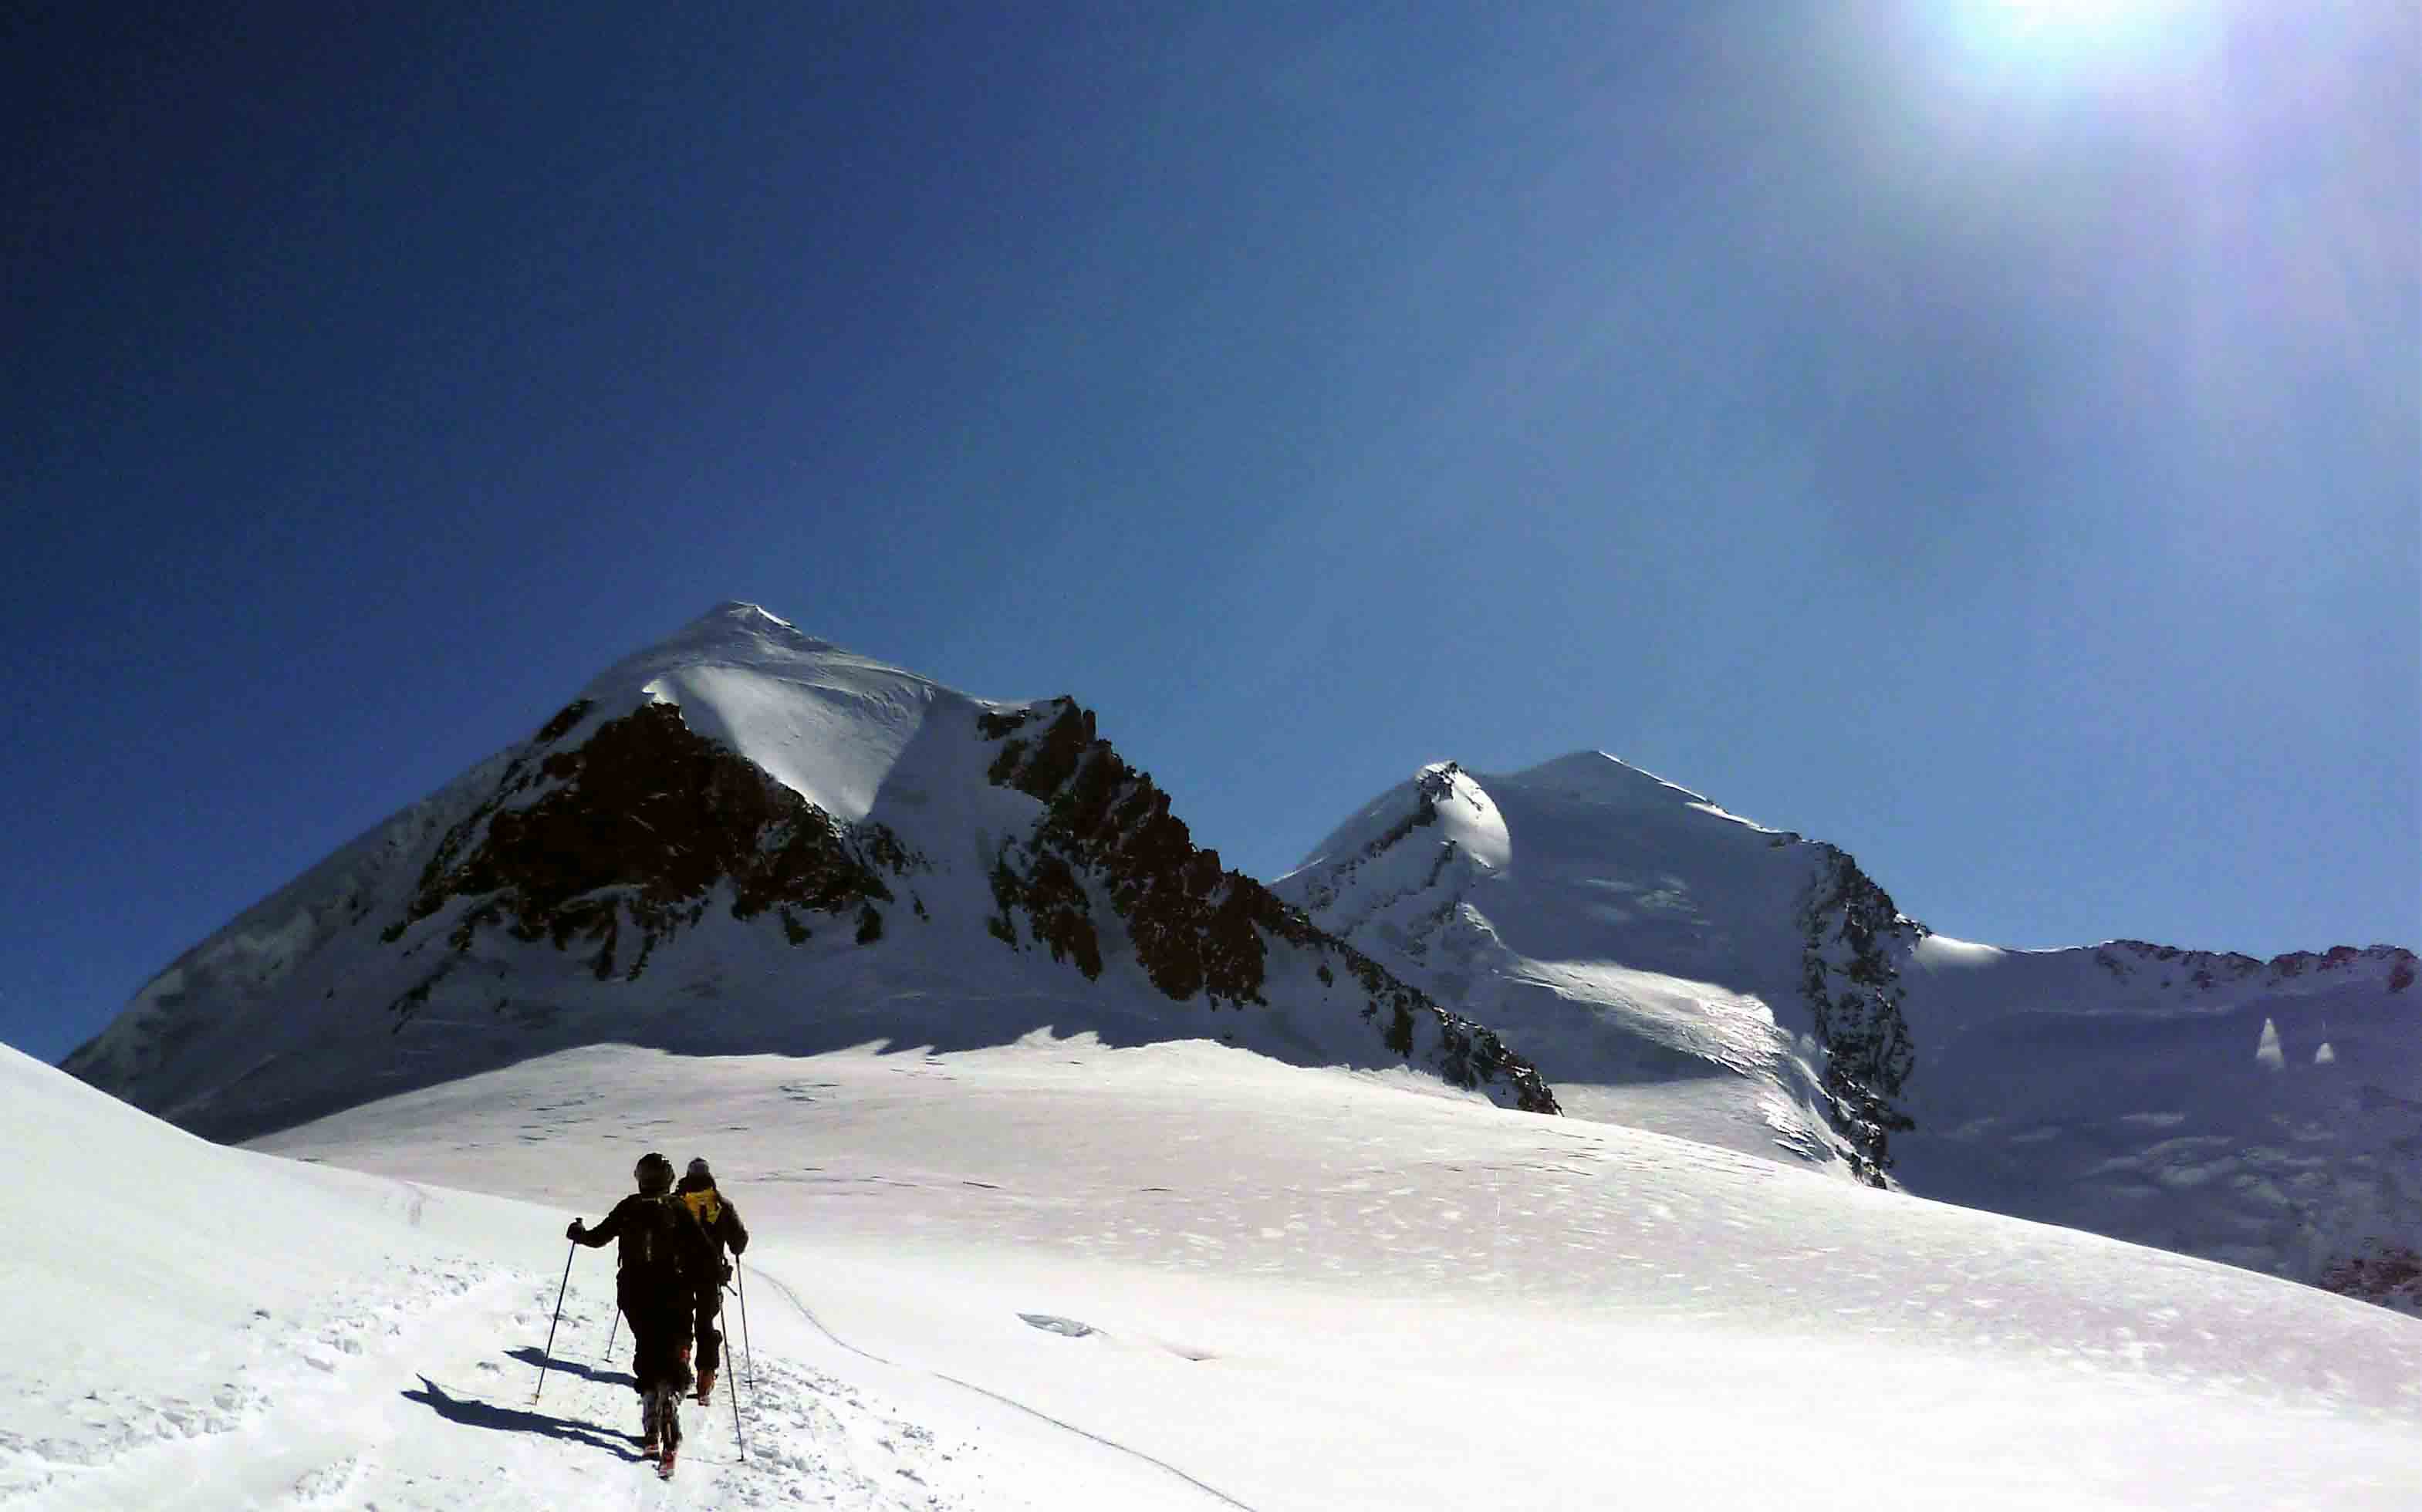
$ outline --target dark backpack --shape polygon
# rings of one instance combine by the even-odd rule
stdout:
[[[699,1284],[704,1279],[707,1240],[687,1205],[671,1196],[638,1196],[621,1236],[621,1267],[625,1276],[644,1285],[667,1287]]]

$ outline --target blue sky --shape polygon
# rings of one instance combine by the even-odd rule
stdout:
[[[11,546],[0,610],[17,715],[0,752],[0,1039],[55,1059],[174,955],[347,839],[531,729],[598,669],[729,597],[983,697],[1078,696],[1228,862],[1267,876],[1424,760],[1501,771],[1594,747],[1855,854],[1907,911],[1949,934],[2025,947],[2127,937],[2257,953],[2422,937],[2422,40],[2408,5],[1751,4],[1678,7],[447,7],[20,8],[1,23],[1,475]]]

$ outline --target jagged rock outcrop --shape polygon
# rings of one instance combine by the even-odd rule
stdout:
[[[2365,949],[2342,944],[2322,952],[2291,952],[2265,960],[2242,953],[2189,950],[2133,939],[2115,939],[2094,949],[2094,962],[2118,984],[2159,990],[2190,989],[2209,992],[2263,978],[2272,985],[2286,984],[2310,971],[2317,978],[2370,962],[2388,966],[2386,990],[2394,994],[2411,988],[2416,976],[2416,956],[2412,950],[2377,943]]]
[[[2403,1245],[2368,1241],[2359,1252],[2340,1258],[2327,1268],[2316,1283],[2321,1289],[2422,1316],[2422,1255]]]
[[[1016,915],[1024,913],[1031,943],[1093,977],[1103,969],[1103,931],[1121,930],[1152,984],[1173,1000],[1263,1006],[1271,942],[1314,956],[1314,969],[1322,984],[1334,985],[1341,973],[1360,987],[1359,1016],[1377,1028],[1390,1050],[1409,1060],[1424,1031],[1437,1035],[1436,1070],[1450,1082],[1471,1090],[1502,1082],[1527,1111],[1555,1112],[1557,1101],[1534,1066],[1508,1048],[1495,1032],[1455,1014],[1315,925],[1256,880],[1222,867],[1217,851],[1198,848],[1164,794],[1097,735],[1093,715],[1065,697],[1021,711],[979,715],[980,732],[999,746],[988,770],[990,780],[1043,801],[1046,814],[1030,836],[1003,841],[992,867],[995,937],[1017,948]],[[1094,912],[1096,895],[1108,908],[1107,920]]]
[[[1906,997],[1897,964],[1924,932],[1899,913],[1889,896],[1860,870],[1848,853],[1817,842],[1820,862],[1800,913],[1804,940],[1801,991],[1810,1012],[1815,1038],[1824,1052],[1822,1085],[1832,1103],[1832,1124],[1853,1146],[1853,1168],[1863,1181],[1880,1187],[1892,1164],[1888,1137],[1915,1127],[1913,1119],[1894,1102],[1916,1064],[1915,1047],[1901,1009]]]
[[[638,980],[656,948],[701,919],[717,889],[729,890],[731,917],[746,920],[772,911],[794,945],[812,937],[811,915],[848,916],[862,943],[881,936],[879,905],[894,901],[885,876],[905,876],[922,862],[881,824],[843,825],[729,748],[689,731],[676,706],[653,702],[600,724],[579,745],[560,745],[591,713],[585,701],[558,712],[508,764],[490,797],[448,830],[426,863],[405,913],[383,933],[389,943],[453,902],[464,905],[447,937],[456,953],[467,952],[483,930],[499,929],[523,943],[549,940],[559,951],[580,940],[595,977]],[[432,974],[394,1005],[402,1017],[426,998]]]

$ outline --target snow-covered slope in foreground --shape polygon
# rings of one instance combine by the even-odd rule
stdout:
[[[482,1188],[541,1205],[477,1209],[494,1227],[476,1255],[526,1255],[488,1354],[537,1342],[530,1280],[568,1211],[601,1212],[643,1148],[710,1157],[757,1236],[748,1275],[762,1394],[749,1442],[786,1457],[813,1504],[853,1401],[907,1421],[889,1437],[941,1504],[992,1507],[1462,1508],[1476,1505],[1880,1508],[2408,1507],[2422,1504],[2422,1323],[2219,1265],[1864,1188],[1769,1160],[1618,1126],[1507,1113],[1409,1074],[1300,1070],[1201,1041],[1121,1048],[1040,1035],[1015,1046],[958,1052],[708,1058],[594,1046],[371,1104],[262,1141],[263,1146],[410,1180]],[[473,1408],[407,1420],[420,1438],[448,1435],[479,1462],[379,1505],[438,1504],[505,1454],[519,1457],[485,1492],[495,1505],[544,1504],[536,1488],[577,1484],[590,1506],[640,1501],[639,1475],[596,1430],[550,1430],[555,1415],[619,1424],[620,1403],[571,1394],[527,1417],[523,1377],[485,1383],[408,1328],[369,1359],[341,1362],[359,1404],[385,1403],[425,1369]],[[582,1256],[558,1351],[587,1364],[602,1344],[606,1262]],[[683,1479],[673,1505],[748,1500]],[[691,1441],[701,1457],[731,1454],[721,1419]],[[731,1491],[792,1487],[729,1468]],[[139,1379],[134,1347],[104,1366]]]
[[[563,1213],[408,1180],[359,1174],[208,1144],[0,1046],[0,1137],[16,1176],[0,1198],[0,1288],[12,1327],[0,1367],[0,1506],[51,1509],[385,1508],[385,1512],[628,1505],[653,1478],[638,1461],[628,1369],[599,1360],[609,1319],[610,1279],[594,1257],[565,1305],[557,1368],[532,1401],[564,1255]],[[760,1506],[802,1502],[877,1508],[985,1505],[969,1451],[808,1362],[805,1326],[779,1315],[763,1321],[748,1461],[736,1461],[730,1425],[690,1419],[700,1450],[674,1505]],[[1058,1456],[1056,1440],[1025,1450],[1015,1473],[1088,1473],[1089,1456]],[[963,1412],[952,1428],[972,1435],[988,1425]]]

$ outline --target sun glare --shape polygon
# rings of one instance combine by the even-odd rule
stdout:
[[[2046,25],[2072,25],[2090,24],[2108,19],[2113,13],[2128,8],[2123,0],[1993,0],[1994,7],[2025,23]]]
[[[1994,51],[2056,59],[2116,61],[2114,55],[2146,54],[2196,8],[2196,0],[1969,0],[1966,8],[1974,39]]]
[[[2091,37],[2095,34],[2121,34],[2157,25],[2182,8],[2182,0],[1973,0],[1985,15],[2009,32],[2023,34],[2064,34],[2068,37]]]

